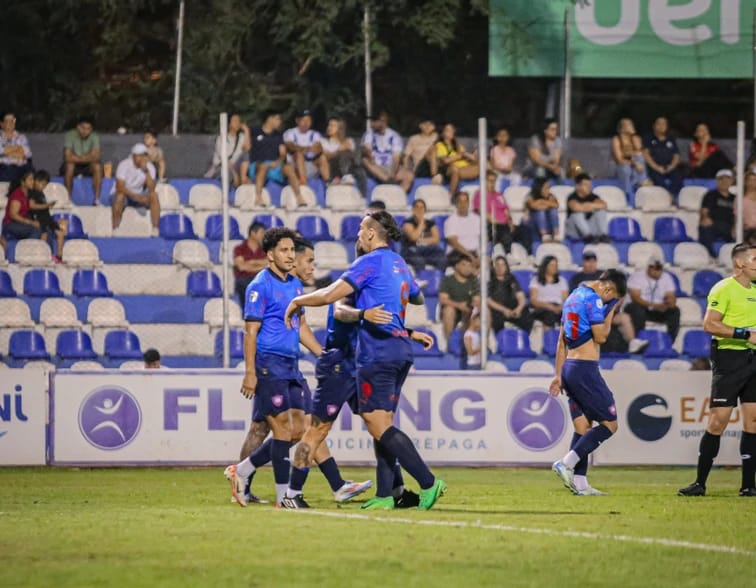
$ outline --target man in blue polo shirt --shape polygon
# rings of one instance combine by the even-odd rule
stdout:
[[[646,163],[649,178],[655,185],[666,188],[676,200],[682,186],[683,176],[680,167],[681,161],[677,144],[674,138],[668,134],[669,125],[667,118],[662,116],[654,121],[651,134],[643,137],[642,153]]]

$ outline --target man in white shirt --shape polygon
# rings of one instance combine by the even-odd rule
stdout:
[[[388,115],[384,110],[376,117],[371,117],[371,129],[365,133],[362,140],[363,164],[369,174],[381,183],[399,183],[405,192],[409,191],[414,179],[414,173],[400,165],[404,145],[400,135],[388,126]]]
[[[158,236],[159,232],[160,205],[156,191],[156,168],[149,160],[147,147],[142,143],[137,143],[132,147],[130,156],[119,163],[116,172],[116,181],[112,194],[112,226],[114,231],[119,227],[125,206],[127,205],[143,207],[149,207],[152,224],[152,236]]]
[[[328,159],[324,155],[321,143],[322,135],[312,128],[312,116],[309,110],[305,110],[298,113],[295,118],[296,126],[285,131],[283,137],[284,142],[289,154],[288,159],[294,166],[300,181],[303,185],[307,183],[307,178],[319,175],[324,182],[328,182],[330,178]]]
[[[656,257],[651,257],[648,261],[646,269],[636,270],[628,280],[627,286],[631,301],[624,309],[630,316],[636,333],[645,327],[646,320],[663,323],[667,326],[668,333],[673,343],[679,331],[680,321],[680,311],[676,304],[676,289],[674,279],[663,268],[663,261]]]
[[[455,253],[470,257],[474,260],[474,266],[479,267],[479,256],[481,220],[478,214],[470,211],[469,196],[466,192],[458,192],[456,199],[456,212],[447,218],[444,225],[444,233],[447,244],[447,258]]]

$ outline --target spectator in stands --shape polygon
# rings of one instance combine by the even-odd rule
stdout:
[[[744,233],[756,232],[756,167],[751,167],[745,177],[745,181],[743,201],[743,221]]]
[[[296,125],[284,132],[283,138],[289,155],[288,160],[294,167],[301,185],[307,184],[308,178],[319,176],[325,183],[329,182],[331,177],[328,159],[324,156],[321,141],[323,136],[316,130],[312,129],[313,119],[309,110],[304,110],[296,114],[295,120]]]
[[[163,150],[158,144],[158,135],[155,131],[149,130],[144,133],[144,143],[148,150],[148,159],[156,168],[158,176],[156,181],[161,182],[166,182],[166,164]]]
[[[683,176],[682,171],[679,167],[681,163],[678,146],[674,138],[669,133],[669,126],[667,118],[662,116],[657,118],[653,124],[652,133],[643,138],[643,148],[642,152],[646,163],[649,178],[654,185],[664,187],[676,198],[682,186]]]
[[[494,332],[501,330],[504,326],[505,321],[515,324],[519,328],[530,333],[533,321],[527,303],[525,294],[511,271],[506,257],[498,255],[493,262],[493,273],[488,285],[488,306],[491,312],[491,326]]]
[[[514,171],[514,167],[517,155],[513,147],[509,145],[510,135],[507,128],[502,128],[497,131],[494,140],[494,144],[489,155],[489,166],[497,175],[497,190],[503,190],[503,184],[505,180],[510,185],[519,185],[521,181],[521,176]]]
[[[603,271],[598,269],[597,255],[593,251],[587,250],[582,253],[582,268],[569,279],[569,291],[571,292],[582,283],[597,280]]]
[[[453,273],[444,277],[439,288],[439,299],[440,313],[443,331],[447,341],[453,331],[460,322],[467,322],[473,307],[480,307],[480,285],[478,280],[474,275],[473,259],[467,255],[459,253],[452,258],[454,269]]]
[[[362,163],[370,176],[382,183],[398,183],[405,192],[409,191],[414,178],[413,172],[401,166],[401,159],[404,145],[400,135],[388,126],[388,115],[385,111],[381,111],[378,116],[370,117],[370,128],[362,137]]]
[[[588,174],[579,174],[575,179],[575,190],[567,199],[567,217],[565,225],[565,235],[573,239],[581,239],[587,242],[609,242],[607,208],[606,202],[593,192],[591,179]]]
[[[463,335],[463,341],[465,353],[465,360],[464,368],[470,370],[480,370],[482,365],[481,344],[481,331],[480,310],[476,307],[472,311],[468,325]]]
[[[616,166],[616,175],[626,194],[632,195],[637,187],[651,184],[646,172],[646,166],[642,151],[642,141],[635,128],[631,118],[622,118],[617,125],[617,131],[611,142],[612,158]]]
[[[72,192],[74,176],[83,175],[92,177],[94,196],[94,205],[98,205],[100,200],[102,172],[99,135],[93,131],[93,119],[87,115],[79,118],[75,128],[70,130],[65,134],[64,143],[64,160],[61,171],[64,176],[64,183],[70,195]]]
[[[558,262],[555,256],[546,255],[538,266],[537,274],[531,280],[529,286],[533,320],[540,320],[545,326],[552,327],[560,323],[563,304],[569,293],[568,283],[559,273]]]
[[[228,119],[227,142],[227,154],[229,169],[234,187],[238,187],[242,182],[242,175],[241,170],[245,153],[249,152],[251,145],[251,136],[249,128],[241,119],[240,114],[232,114]],[[215,142],[215,146],[211,166],[205,174],[206,178],[214,178],[219,176],[222,161],[221,156],[222,139],[219,134]]]
[[[160,206],[156,189],[156,168],[149,160],[147,147],[142,143],[137,143],[132,147],[130,156],[120,162],[116,170],[116,182],[113,188],[112,217],[112,226],[114,233],[120,225],[124,209],[126,205],[149,208],[152,225],[152,236],[159,236]]]
[[[154,348],[149,348],[143,353],[144,367],[146,369],[161,369],[161,356],[158,350]]]
[[[628,292],[632,301],[626,305],[625,310],[631,317],[636,332],[645,328],[646,321],[665,323],[670,338],[674,342],[679,331],[680,319],[680,310],[676,304],[676,288],[673,278],[663,270],[663,261],[656,257],[651,257],[648,261],[646,269],[637,270],[630,277],[628,281]]]
[[[326,136],[320,140],[323,151],[328,160],[332,183],[356,184],[363,197],[367,197],[367,178],[365,170],[360,164],[353,139],[346,135],[346,124],[342,117],[331,117],[326,128]]]
[[[720,170],[727,169],[731,170],[734,167],[732,161],[721,151],[716,143],[712,141],[708,126],[702,123],[695,128],[694,138],[689,147],[689,163],[691,175],[696,178],[713,178]]]
[[[547,118],[544,122],[541,134],[534,134],[531,138],[528,150],[529,163],[524,174],[534,178],[545,178],[559,183],[565,174],[562,166],[562,142],[558,135],[559,131],[558,124],[554,118]]]
[[[19,179],[9,185],[8,196],[2,228],[2,234],[8,240],[20,240],[30,238],[41,238],[40,222],[30,218],[30,207],[28,195],[34,186],[34,173],[30,170],[26,170]]]
[[[250,183],[250,178],[254,178],[256,193],[256,205],[263,206],[262,190],[267,179],[284,185],[288,181],[294,192],[299,208],[308,206],[300,191],[300,183],[293,167],[286,162],[286,147],[280,130],[282,123],[281,114],[271,111],[265,113],[261,126],[250,129],[250,145],[248,161],[242,163],[241,169],[242,183]]]
[[[447,244],[447,257],[454,253],[470,257],[476,266],[479,266],[480,230],[480,218],[477,214],[470,212],[469,195],[463,191],[456,194],[456,211],[445,220],[444,233]]]
[[[731,169],[722,169],[716,173],[716,189],[708,191],[704,196],[700,210],[699,231],[699,242],[705,246],[712,257],[717,257],[714,248],[714,242],[718,240],[728,242],[734,241],[735,225],[735,213],[734,209],[735,197],[730,191],[734,178]]]
[[[53,260],[57,262],[61,261],[64,240],[67,233],[67,220],[56,221],[51,215],[50,210],[55,204],[55,202],[47,202],[44,191],[50,180],[50,174],[45,170],[39,170],[34,173],[34,182],[33,189],[28,192],[30,211],[29,217],[39,222],[42,237],[47,236],[48,240],[55,238],[57,247],[53,256]]]
[[[26,170],[31,169],[31,161],[32,155],[27,138],[16,130],[16,116],[11,112],[4,112],[2,119],[2,125],[0,129],[0,182],[17,182]]]
[[[509,207],[503,194],[496,190],[497,174],[494,170],[487,170],[486,177],[487,194],[486,209],[487,229],[492,245],[501,244],[508,255],[511,251],[511,246],[514,239],[515,229],[514,222]],[[480,190],[477,190],[473,197],[473,209],[476,214],[480,215],[480,205],[481,197]]]
[[[438,134],[434,122],[428,119],[424,119],[418,123],[420,132],[409,137],[402,156],[402,164],[413,173],[415,178],[424,178],[431,177],[430,163],[429,156],[438,138]]]
[[[453,124],[448,123],[443,126],[440,138],[436,142],[434,147],[429,154],[430,172],[434,178],[438,174],[449,179],[449,190],[451,194],[456,194],[459,184],[461,180],[469,180],[477,178],[479,174],[479,168],[476,153],[468,153],[462,144],[456,140],[456,130]]]
[[[526,223],[530,227],[531,241],[539,240],[546,242],[559,241],[559,204],[556,198],[550,191],[551,185],[550,181],[544,178],[537,178],[533,182],[525,205],[528,219]]]
[[[233,253],[233,258],[235,285],[235,291],[239,299],[241,307],[244,308],[245,302],[245,294],[247,286],[259,272],[266,268],[268,264],[266,255],[262,248],[262,241],[266,228],[263,223],[254,221],[249,225],[247,239],[235,247]]]
[[[421,199],[415,199],[412,209],[412,215],[406,218],[402,226],[402,247],[401,254],[407,262],[417,272],[429,265],[443,272],[446,266],[446,256],[440,244],[440,234],[438,228],[433,220],[426,217],[426,202]]]

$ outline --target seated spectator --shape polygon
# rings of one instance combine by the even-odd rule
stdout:
[[[155,167],[148,159],[148,149],[143,143],[136,143],[131,150],[131,155],[119,163],[116,170],[116,182],[113,188],[112,217],[112,227],[114,232],[119,228],[125,205],[150,208],[152,226],[152,236],[159,236],[160,206],[156,189],[156,172]]]
[[[532,309],[532,319],[541,321],[545,326],[552,327],[560,323],[563,303],[569,293],[567,281],[559,275],[558,262],[555,256],[546,255],[538,266],[537,274],[531,280],[529,285],[530,295],[530,302]]]
[[[558,182],[563,178],[564,172],[562,165],[562,143],[559,137],[559,127],[555,119],[547,118],[544,122],[543,129],[540,134],[534,134],[531,138],[528,150],[529,162],[525,172],[527,176],[535,178],[543,178]]]
[[[249,152],[251,145],[251,136],[249,128],[246,124],[242,122],[240,115],[236,114],[232,114],[228,119],[227,142],[227,154],[229,169],[233,185],[237,188],[242,182],[242,177],[241,169],[245,159],[244,158],[245,153]],[[215,142],[215,146],[211,166],[205,174],[205,178],[215,178],[219,176],[221,167],[222,138],[219,134]]]
[[[544,242],[559,241],[559,204],[556,198],[550,191],[551,185],[550,181],[544,178],[538,178],[533,181],[525,206],[527,213],[527,224],[530,228],[531,241],[540,240]]]
[[[734,209],[735,195],[729,192],[734,180],[732,171],[728,169],[723,169],[716,173],[717,188],[709,191],[704,196],[700,210],[699,231],[699,242],[705,246],[712,257],[717,257],[714,248],[714,242],[718,240],[728,242],[734,241],[735,227],[735,213]]]
[[[446,256],[440,244],[440,234],[438,228],[433,220],[426,217],[426,202],[421,199],[415,199],[412,209],[412,215],[406,218],[402,226],[402,244],[401,255],[416,272],[422,270],[428,265],[442,271],[446,268]],[[374,203],[370,203],[373,209]]]
[[[665,323],[668,333],[673,343],[678,333],[680,322],[680,310],[676,305],[676,290],[673,278],[663,270],[663,263],[660,258],[652,257],[648,260],[647,268],[635,271],[628,280],[628,292],[632,301],[626,305],[625,310],[630,316],[636,331],[644,329],[646,321]]]
[[[148,159],[156,168],[158,176],[156,181],[161,182],[166,182],[166,164],[163,150],[158,144],[158,136],[156,132],[151,130],[149,130],[144,133],[144,143],[148,150]]]
[[[143,353],[144,367],[146,369],[161,369],[161,356],[158,350],[153,348],[149,348]]]
[[[403,150],[403,142],[400,135],[388,126],[388,114],[382,110],[378,116],[370,118],[370,129],[362,137],[362,163],[370,176],[382,183],[398,183],[405,192],[409,191],[414,178],[413,172],[401,166],[401,158]]]
[[[582,254],[582,266],[580,270],[571,277],[568,284],[569,286],[569,291],[571,292],[580,285],[586,282],[590,282],[598,279],[602,272],[598,267],[597,256],[593,251],[587,250]]]
[[[457,141],[455,125],[448,123],[443,126],[440,138],[436,141],[435,146],[429,153],[430,173],[435,178],[437,174],[449,179],[449,190],[451,194],[456,194],[460,181],[474,179],[479,176],[479,168],[475,153],[467,153],[463,145]]]
[[[321,139],[321,146],[328,161],[332,183],[337,184],[341,182],[348,184],[355,184],[363,197],[367,198],[367,178],[365,170],[360,164],[357,156],[353,139],[346,135],[346,123],[341,117],[331,117],[326,128],[326,136]]]
[[[505,127],[498,130],[494,139],[494,144],[489,155],[489,166],[497,175],[497,190],[503,191],[503,185],[504,181],[508,181],[509,185],[515,186],[520,184],[521,180],[521,176],[514,171],[514,167],[517,155],[513,147],[509,145],[510,137],[509,131]]]
[[[45,170],[37,170],[34,175],[34,182],[33,189],[29,191],[28,195],[30,208],[30,218],[39,222],[42,237],[47,235],[49,239],[54,237],[56,241],[56,253],[53,257],[54,261],[60,262],[63,248],[64,240],[67,233],[67,220],[56,221],[51,215],[50,210],[55,204],[55,202],[47,203],[44,191],[50,180],[50,174]]]
[[[454,272],[444,277],[439,288],[439,302],[441,321],[447,342],[452,332],[460,322],[467,322],[474,307],[480,307],[480,285],[478,280],[474,275],[473,258],[463,254],[458,254],[453,257]]]
[[[492,245],[501,244],[508,255],[511,251],[511,246],[514,239],[515,229],[514,222],[509,207],[503,194],[495,189],[497,178],[497,173],[489,169],[486,174],[487,194],[486,208],[487,230]],[[476,214],[480,215],[480,205],[481,195],[478,189],[473,198],[473,209]]]
[[[40,238],[42,234],[39,221],[33,220],[30,216],[29,192],[34,189],[34,173],[30,170],[26,170],[19,179],[8,187],[8,199],[3,220],[2,233],[6,240],[20,240],[30,238]]]
[[[689,147],[689,164],[692,177],[697,178],[713,178],[720,170],[727,169],[731,170],[734,167],[732,161],[721,151],[716,143],[712,141],[708,126],[702,123],[695,128],[694,138]]]
[[[308,178],[319,176],[325,182],[329,182],[331,178],[328,159],[323,154],[323,149],[321,143],[322,137],[320,133],[312,128],[313,119],[309,110],[303,110],[297,114],[295,118],[296,126],[285,131],[283,137],[289,155],[288,160],[294,167],[301,184],[306,185]]]
[[[2,125],[0,129],[0,182],[17,182],[25,171],[32,168],[31,161],[32,155],[27,138],[16,130],[16,116],[10,112],[5,112],[2,118]]]
[[[682,186],[683,176],[680,166],[681,161],[677,144],[674,138],[668,133],[669,129],[667,117],[658,117],[653,124],[652,133],[643,138],[643,148],[642,153],[646,163],[648,176],[654,185],[664,187],[676,198]]]
[[[402,156],[402,164],[408,169],[413,172],[414,177],[420,177],[424,178],[431,177],[430,163],[429,156],[438,138],[434,122],[428,119],[425,119],[419,122],[419,128],[420,132],[409,137]]]
[[[756,232],[756,167],[751,167],[746,175],[745,180],[743,203],[743,225],[745,233],[749,233]]]
[[[626,194],[633,195],[637,187],[651,184],[646,172],[646,166],[642,151],[642,139],[636,132],[632,118],[623,118],[618,122],[617,131],[611,142],[612,158],[616,167],[616,176]]]
[[[469,323],[463,335],[463,339],[465,354],[465,369],[472,370],[480,370],[482,365],[481,342],[481,329],[480,312],[478,308],[474,308],[471,315]]]
[[[505,321],[512,323],[521,329],[530,332],[532,328],[532,320],[525,295],[517,280],[511,272],[508,262],[504,256],[499,255],[495,259],[493,265],[493,273],[488,285],[488,304],[491,314],[491,327],[495,333],[504,328]]]
[[[93,122],[91,117],[82,115],[79,119],[75,128],[70,130],[65,134],[64,145],[64,161],[61,167],[61,173],[64,177],[64,183],[70,195],[72,193],[74,176],[83,175],[92,177],[94,196],[94,205],[98,205],[100,200],[102,169],[100,153],[100,143],[98,134],[93,131]]]
[[[264,224],[259,222],[252,222],[249,227],[247,239],[235,247],[233,253],[233,260],[235,284],[235,292],[243,309],[246,301],[245,294],[247,286],[259,272],[268,266],[267,256],[262,248],[262,241],[266,228]]]
[[[470,212],[469,195],[463,191],[456,194],[456,211],[445,220],[444,233],[447,245],[446,252],[451,261],[451,254],[469,256],[477,267],[479,265],[480,231],[480,218],[477,214]]]
[[[242,183],[250,183],[250,178],[254,179],[256,191],[256,205],[260,206],[264,204],[262,197],[262,190],[266,181],[273,181],[280,184],[285,184],[287,180],[294,192],[299,207],[304,207],[308,206],[300,191],[300,183],[294,169],[286,160],[286,147],[280,130],[282,123],[281,114],[270,111],[265,114],[261,126],[250,129],[250,148],[247,161],[242,164],[241,169]]]
[[[592,191],[592,184],[590,176],[586,174],[580,174],[575,179],[575,190],[567,199],[567,217],[565,225],[565,235],[573,239],[581,239],[587,242],[609,242],[608,229],[607,203]]]

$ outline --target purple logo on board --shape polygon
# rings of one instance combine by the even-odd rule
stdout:
[[[83,435],[88,442],[99,449],[108,450],[119,449],[127,445],[135,438],[141,427],[141,410],[135,398],[125,389],[114,386],[107,386],[95,390],[88,395],[81,404],[79,411],[79,426]]]
[[[512,436],[518,444],[527,449],[535,451],[545,451],[555,446],[565,434],[567,422],[567,416],[561,403],[544,389],[534,388],[524,391],[517,396],[510,407],[508,415],[508,423]]]

